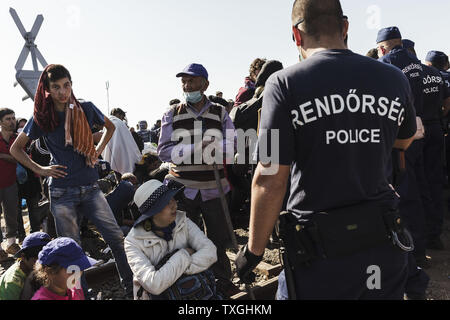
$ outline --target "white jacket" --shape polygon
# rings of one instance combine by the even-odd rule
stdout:
[[[217,261],[217,250],[215,246],[198,227],[187,217],[185,212],[177,211],[176,222],[176,226],[173,233],[173,240],[168,242],[151,232],[146,232],[142,225],[132,229],[125,239],[124,244],[127,260],[134,275],[133,284],[134,298],[137,299],[137,292],[141,286],[147,291],[154,295],[159,295],[175,283],[178,278],[184,274],[194,274],[199,273],[207,269]],[[164,256],[178,249],[181,249],[169,259],[166,264],[156,271],[155,267]],[[196,252],[191,256],[185,248],[192,248]],[[149,299],[145,291],[141,299]]]

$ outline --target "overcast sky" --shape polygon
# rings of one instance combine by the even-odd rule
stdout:
[[[147,120],[151,125],[162,116],[172,98],[182,98],[180,80],[174,76],[188,64],[194,62],[204,64],[210,75],[210,87],[207,93],[212,95],[218,90],[223,91],[226,99],[234,99],[247,74],[250,63],[257,57],[280,60],[286,67],[298,62],[298,53],[292,40],[290,16],[293,0],[192,0],[188,1],[174,0],[93,0],[1,0],[0,5],[0,37],[2,45],[0,52],[0,107],[14,108],[17,117],[31,117],[33,108],[32,100],[21,102],[25,93],[20,86],[13,87],[15,80],[15,66],[24,42],[9,13],[9,7],[15,8],[26,29],[30,30],[38,14],[43,14],[45,19],[36,41],[39,49],[48,63],[59,63],[65,65],[72,74],[75,96],[91,101],[106,114],[107,110],[106,80],[110,82],[110,108],[119,107],[128,112],[129,124],[134,126],[140,120]],[[397,25],[404,37],[415,41],[419,58],[424,59],[427,52],[433,49],[450,53],[448,34],[450,27],[450,1],[442,0],[382,0],[376,1],[354,0],[341,0],[344,12],[350,19],[349,46],[352,51],[364,54],[374,46],[378,28]],[[30,59],[25,68],[32,69]]]

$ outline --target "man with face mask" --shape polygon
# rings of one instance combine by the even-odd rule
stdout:
[[[279,297],[310,300],[361,299],[402,299],[406,277],[407,258],[405,253],[394,246],[388,235],[394,225],[403,236],[405,230],[400,224],[396,207],[398,199],[389,183],[385,169],[393,147],[407,149],[416,131],[416,122],[409,84],[401,71],[350,51],[345,43],[349,25],[338,0],[295,0],[292,12],[292,28],[295,43],[304,61],[274,74],[266,82],[261,117],[258,150],[266,148],[265,142],[278,138],[278,143],[272,142],[265,154],[271,154],[279,149],[279,159],[265,160],[261,157],[253,179],[249,236],[249,242],[239,253],[236,260],[237,273],[243,282],[251,283],[254,278],[252,271],[261,261],[271,233],[280,215],[289,177],[291,181],[286,214],[281,215],[280,224],[286,232],[281,235],[288,254],[283,259],[291,264],[279,278]]]
[[[226,254],[226,248],[230,245],[231,240],[226,227],[227,223],[221,204],[220,195],[214,173],[214,167],[211,162],[206,159],[207,150],[212,146],[217,146],[215,155],[211,154],[218,169],[223,190],[226,195],[231,190],[224,173],[223,157],[218,161],[216,155],[226,154],[226,162],[232,163],[234,156],[234,150],[235,128],[224,107],[211,102],[204,93],[209,86],[207,70],[201,64],[191,64],[176,76],[181,78],[185,101],[172,107],[163,117],[161,123],[161,135],[157,151],[161,160],[170,163],[170,171],[166,179],[178,181],[186,186],[184,193],[183,209],[187,212],[188,217],[200,226],[202,218],[208,236],[217,247],[218,262],[212,267],[218,282],[218,286],[227,295],[234,294],[233,286],[230,280],[232,275],[230,262]]]

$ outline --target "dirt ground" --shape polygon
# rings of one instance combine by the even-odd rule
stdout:
[[[433,250],[427,250],[427,254],[431,259],[431,268],[424,271],[430,276],[430,281],[427,293],[427,299],[434,300],[450,300],[450,214],[447,209],[447,199],[450,192],[449,190],[445,190],[446,196],[444,207],[446,209],[445,216],[445,224],[443,229],[443,233],[441,237],[442,241],[444,242],[445,250],[441,251]]]
[[[427,292],[427,299],[432,300],[450,300],[450,212],[445,212],[446,218],[442,238],[446,249],[442,251],[428,250],[427,254],[431,259],[431,268],[424,271],[429,275],[431,280]],[[99,259],[108,260],[108,255],[101,252],[106,246],[103,241],[84,239],[83,244],[85,251],[89,252],[92,257]],[[120,286],[117,281],[109,281],[105,282],[104,287],[97,289],[103,292],[104,299],[119,299],[122,294]],[[238,223],[240,228],[236,230],[237,240],[240,247],[248,241],[248,216],[241,216]],[[278,250],[276,246],[269,244],[264,256],[264,262],[275,265],[280,263]],[[15,262],[10,256],[10,260],[0,263],[0,275],[4,273],[6,269]],[[25,228],[29,233],[28,217],[24,211],[24,218]],[[257,282],[262,282],[269,279],[259,274],[256,279]],[[238,285],[238,279],[235,272],[234,264],[232,264],[234,275],[233,282]],[[445,208],[447,208],[447,199],[450,193],[450,190],[446,190]],[[4,231],[5,221],[1,219],[2,230]]]

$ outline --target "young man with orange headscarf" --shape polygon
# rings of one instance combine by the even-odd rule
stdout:
[[[91,102],[81,103],[75,98],[72,89],[72,80],[69,72],[63,65],[49,65],[43,72],[40,78],[35,98],[34,114],[11,148],[11,153],[18,161],[32,170],[39,175],[49,177],[49,187],[51,211],[55,219],[56,229],[58,237],[69,237],[81,244],[79,224],[80,214],[85,216],[94,223],[112,250],[122,282],[128,294],[132,294],[132,274],[125,255],[123,242],[124,237],[104,196],[97,183],[98,177],[97,170],[94,166],[115,131],[115,125],[106,117]],[[50,167],[42,167],[29,158],[22,150],[29,140],[34,140],[43,137],[52,156]],[[91,129],[95,124],[106,127],[106,129],[97,147],[95,147]]]

